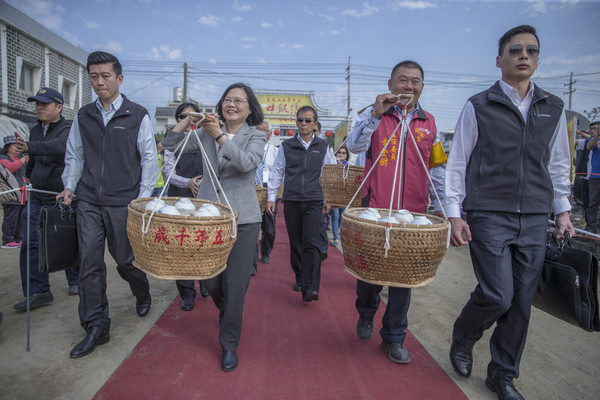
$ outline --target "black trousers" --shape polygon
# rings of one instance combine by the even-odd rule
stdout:
[[[473,267],[478,283],[454,325],[453,334],[459,343],[470,347],[482,337],[483,333],[495,323],[497,324],[490,340],[491,361],[488,365],[487,376],[500,384],[511,384],[513,379],[519,376],[519,365],[526,339],[530,317],[531,307],[543,265],[545,254],[546,230],[548,214],[527,214],[472,211],[467,213],[467,219],[472,235],[472,240],[469,245]]]
[[[275,213],[271,216],[265,211],[262,216],[261,231],[260,248],[260,252],[262,257],[269,257],[274,246],[276,234],[275,226],[276,222],[276,215],[278,210],[278,206],[279,200],[276,200],[275,205]]]
[[[186,297],[191,296],[192,298],[196,298],[195,281],[193,280],[176,280],[176,286],[180,295],[182,299]],[[203,280],[199,280],[200,290],[205,284]]]
[[[98,206],[79,200],[77,208],[77,224],[80,255],[79,296],[79,314],[81,325],[86,331],[97,325],[103,330],[109,330],[110,324],[108,301],[106,294],[106,265],[104,261],[105,242],[107,239],[109,252],[116,262],[119,275],[129,283],[133,295],[138,299],[145,300],[150,296],[149,289],[149,283],[145,273],[132,265],[134,255],[128,239],[126,230],[127,216],[127,207]]]
[[[321,213],[320,222],[320,250],[322,254],[327,254],[329,245],[328,237],[327,233],[328,221],[328,214],[325,214]]]
[[[24,209],[24,206],[20,204],[6,203],[2,205],[3,210],[2,233],[2,246],[12,242],[22,242],[21,222],[21,214]]]
[[[390,286],[388,300],[382,320],[382,327],[380,331],[380,335],[383,341],[390,342],[398,342],[403,343],[405,339],[408,322],[407,314],[410,304],[411,288],[393,287]],[[358,280],[356,289],[357,297],[355,305],[360,317],[367,320],[372,321],[377,311],[380,304],[380,293],[383,288],[381,285],[376,285]]]
[[[242,224],[237,226],[237,237],[227,261],[227,266],[225,270],[215,277],[204,281],[207,289],[215,304],[220,311],[221,326],[219,334],[219,341],[223,350],[236,351],[241,337],[242,324],[245,295],[250,282],[252,268],[253,254],[256,244],[256,239],[258,235],[259,223]]]
[[[304,294],[307,290],[314,290],[318,291],[320,286],[321,265],[320,234],[320,225],[323,207],[323,201],[312,201],[308,202],[290,201],[285,201],[284,206],[284,214],[290,245],[290,262],[296,277],[296,283],[300,283]]]
[[[589,228],[600,229],[600,178],[590,178],[588,183],[589,187],[589,206],[586,211],[586,221]]]

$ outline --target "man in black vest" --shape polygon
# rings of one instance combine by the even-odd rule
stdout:
[[[468,244],[478,284],[454,325],[450,355],[450,361],[456,373],[463,378],[470,377],[473,361],[472,348],[488,328],[497,323],[490,341],[491,359],[487,371],[486,386],[501,399],[523,399],[512,383],[519,374],[519,365],[526,339],[532,303],[544,262],[547,220],[552,211],[555,215],[556,228],[554,235],[561,240],[567,231],[573,236],[574,230],[570,220],[570,171],[571,163],[563,101],[534,85],[530,79],[538,65],[539,39],[533,26],[523,25],[509,30],[500,39],[496,66],[502,70],[502,79],[489,89],[470,98],[459,117],[456,127],[446,173],[446,210],[451,226],[451,243],[455,246]],[[467,215],[467,222],[461,219],[461,204]]]
[[[304,106],[297,111],[297,120],[298,134],[282,143],[269,176],[267,211],[270,216],[274,214],[276,197],[279,185],[284,184],[283,200],[284,204],[284,215],[290,243],[290,262],[296,277],[294,290],[302,292],[302,300],[307,302],[318,299],[320,280],[321,257],[320,244],[320,228],[321,214],[329,212],[330,207],[325,204],[320,179],[322,166],[326,163],[335,163],[335,158],[326,141],[317,137],[314,133],[317,121],[317,112],[311,106]]]
[[[93,52],[88,57],[87,68],[92,86],[98,97],[96,101],[81,108],[73,122],[67,142],[64,172],[62,176],[65,189],[57,198],[64,197],[63,204],[70,205],[75,191],[78,198],[77,223],[80,250],[79,317],[86,336],[70,353],[71,358],[82,357],[94,351],[95,347],[109,341],[110,322],[106,292],[106,266],[104,262],[105,242],[108,239],[108,250],[116,262],[119,275],[129,283],[132,292],[136,299],[136,313],[141,317],[148,315],[151,303],[149,284],[145,273],[133,266],[133,252],[126,233],[127,206],[134,198],[150,196],[155,185],[158,172],[158,164],[153,130],[148,113],[145,108],[129,100],[118,91],[123,79],[121,64],[117,58],[106,52]]]
[[[50,88],[41,88],[35,96],[29,97],[27,101],[36,103],[36,111],[39,121],[31,129],[28,143],[17,135],[16,141],[19,151],[29,153],[30,159],[27,165],[25,174],[34,189],[60,193],[63,189],[61,178],[64,168],[64,158],[67,138],[72,124],[61,115],[64,101],[62,94]],[[26,212],[22,212],[23,242],[20,254],[20,264],[22,287],[26,296],[28,249],[29,251],[30,295],[30,310],[53,302],[53,296],[50,290],[49,273],[39,272],[39,243],[36,229],[41,209],[44,205],[54,205],[56,201],[54,195],[32,191],[30,199],[30,214],[28,222]],[[79,267],[65,270],[69,287],[69,295],[78,295]],[[26,311],[26,300],[12,306],[19,311]],[[29,229],[29,243],[27,243],[27,234],[25,229]]]

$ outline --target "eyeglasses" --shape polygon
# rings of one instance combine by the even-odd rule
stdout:
[[[184,119],[188,117],[188,114],[186,113],[182,113],[178,115],[175,117],[178,119]]]
[[[521,45],[512,45],[508,50],[508,52],[509,56],[514,58],[519,56],[522,54],[524,47]],[[532,46],[528,46],[525,48],[527,55],[531,58],[537,58],[539,55],[540,51],[539,47],[531,45]]]
[[[336,154],[342,155],[346,155],[347,153],[344,151],[340,151]]]
[[[222,98],[222,103],[225,107],[226,106],[233,102],[235,104],[233,105],[239,106],[249,101],[241,98],[229,99],[231,98],[224,98],[223,100]]]
[[[308,118],[297,118],[297,122],[300,123],[307,122],[305,123],[309,124],[314,121],[312,120],[314,119]]]

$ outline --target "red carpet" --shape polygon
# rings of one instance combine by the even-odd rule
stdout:
[[[363,342],[356,336],[355,279],[344,271],[342,254],[335,248],[329,247],[329,258],[323,262],[320,301],[308,303],[301,302],[301,294],[292,290],[294,279],[289,262],[289,250],[283,215],[280,210],[277,226],[277,240],[269,265],[258,264],[258,275],[253,277],[246,296],[242,337],[238,350],[239,366],[229,374],[220,369],[221,351],[218,341],[218,311],[210,299],[196,299],[195,308],[190,312],[181,311],[178,296],[157,322],[96,395],[95,399],[373,399],[381,398],[424,399],[466,399],[466,397],[409,332],[405,344],[413,360],[407,365],[393,364],[379,347],[383,304],[375,318],[375,333],[371,341]]]

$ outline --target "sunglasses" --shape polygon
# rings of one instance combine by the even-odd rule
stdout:
[[[188,114],[186,113],[182,113],[176,116],[178,117],[175,118],[180,119],[184,119],[188,117]]]
[[[525,48],[521,45],[513,45],[508,49],[508,53],[510,57],[517,57],[521,55],[524,49]],[[535,46],[531,45],[533,46],[527,46],[525,50],[526,50],[527,55],[531,58],[537,58],[539,55],[540,51],[539,47]]]
[[[298,117],[297,122],[300,123],[306,122],[308,124],[314,121],[312,120],[314,119],[308,118],[299,118]]]

